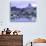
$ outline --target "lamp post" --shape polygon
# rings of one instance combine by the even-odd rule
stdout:
[[[31,41],[31,46],[32,46],[32,42]]]
[[[28,42],[27,44],[26,42],[26,46],[32,46],[32,42]]]

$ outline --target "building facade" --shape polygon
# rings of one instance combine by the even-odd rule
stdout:
[[[0,46],[23,46],[23,35],[0,35]]]

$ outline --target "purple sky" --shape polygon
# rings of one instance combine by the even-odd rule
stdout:
[[[17,1],[19,2],[15,1],[11,1],[11,6],[15,6],[21,8],[27,7],[29,3],[34,7],[36,6],[36,4],[33,0],[33,2],[29,1]]]

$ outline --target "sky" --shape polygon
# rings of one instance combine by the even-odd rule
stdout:
[[[36,7],[36,3],[35,0],[24,0],[26,1],[22,0],[11,0],[10,3],[11,1],[11,6],[15,6],[20,8],[27,7],[29,3],[34,7]]]
[[[35,0],[10,0],[13,1],[37,1]]]

